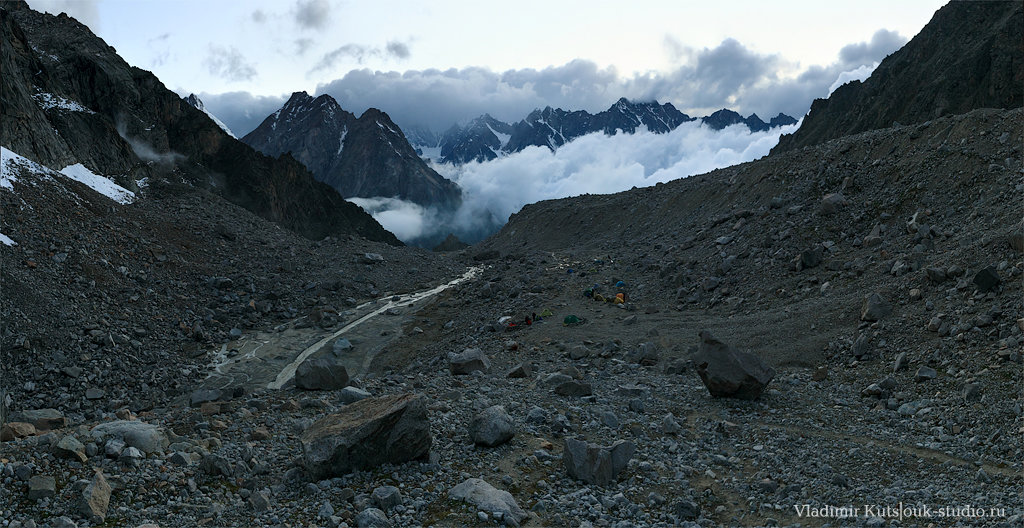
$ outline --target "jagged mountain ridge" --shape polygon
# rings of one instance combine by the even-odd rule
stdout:
[[[412,148],[399,127],[382,111],[371,108],[358,117],[342,108],[331,96],[324,94],[315,98],[304,92],[295,92],[279,110],[269,116],[254,130],[242,138],[243,142],[269,156],[279,156],[287,153],[306,166],[318,180],[331,186],[346,197],[396,197],[423,205],[454,209],[461,201],[461,192],[457,185],[441,176],[427,166]]]
[[[114,50],[82,24],[64,14],[53,16],[32,10],[24,1],[3,2],[0,17],[2,32],[0,59],[3,117],[0,121],[0,139],[10,150],[55,170],[79,162],[95,173],[106,175],[128,190],[137,191],[136,181],[146,178],[172,181],[207,189],[260,216],[315,240],[331,235],[358,234],[369,239],[402,244],[361,209],[315,179],[295,160],[269,158],[227,135],[209,117],[166,88],[152,73],[129,65]]]
[[[697,119],[679,111],[671,103],[639,102],[621,98],[606,110],[593,115],[583,110],[569,111],[550,107],[535,110],[522,120],[513,124],[504,123],[487,114],[474,119],[464,126],[454,125],[442,135],[431,134],[428,130],[419,129],[410,139],[424,157],[432,158],[444,163],[462,164],[472,161],[486,161],[533,146],[547,147],[553,150],[578,137],[596,132],[612,135],[618,132],[634,133],[642,126],[653,133],[667,133],[680,125]],[[734,111],[722,109],[700,121],[716,131],[735,124],[745,124],[753,133],[775,127],[796,123],[796,119],[781,113],[767,124],[755,114],[745,118]]]
[[[816,99],[798,131],[781,137],[774,153],[822,143],[831,139],[866,131],[891,127],[896,123],[907,125],[981,108],[1016,108],[1024,104],[1024,4],[1017,1],[951,1],[937,11],[917,36],[900,49],[884,59],[867,80],[848,83],[836,89],[828,99]]]

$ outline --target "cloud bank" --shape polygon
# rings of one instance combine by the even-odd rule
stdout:
[[[531,147],[508,156],[485,162],[474,162],[460,166],[434,165],[438,172],[459,184],[463,191],[463,206],[450,216],[395,198],[351,199],[369,212],[385,227],[405,242],[427,246],[435,245],[450,232],[467,242],[476,242],[493,233],[525,205],[542,200],[575,196],[587,193],[599,194],[619,192],[635,187],[644,187],[756,159],[767,154],[782,133],[792,133],[798,125],[754,133],[740,124],[717,132],[696,122],[689,122],[666,134],[655,134],[642,129],[634,134],[617,134],[612,136],[596,133],[578,138],[553,152],[544,147]]]
[[[625,77],[614,68],[602,68],[590,60],[578,59],[565,64],[541,69],[522,69],[497,72],[481,67],[395,71],[352,70],[338,79],[318,85],[316,94],[328,93],[337,99],[343,108],[358,115],[370,107],[382,109],[403,128],[425,127],[438,132],[486,113],[504,121],[518,121],[535,109],[549,106],[572,110],[602,111],[620,98],[669,102],[690,115],[703,116],[725,107],[747,115],[754,112],[766,120],[781,112],[797,117],[804,115],[814,99],[828,96],[832,83],[843,73],[874,65],[908,41],[896,32],[880,29],[867,41],[843,46],[833,64],[801,66],[775,54],[760,54],[734,39],[726,39],[716,47],[691,48],[668,36],[664,46],[677,65],[673,70]],[[256,127],[263,118],[285,102],[290,94],[274,95],[278,105],[258,118],[237,114],[245,106],[231,101],[231,97],[252,98],[251,94],[236,92],[222,96],[203,95],[208,107],[230,127],[244,134]],[[409,57],[409,44],[393,41],[382,47],[348,44],[316,58],[311,65],[314,71],[328,71],[343,57],[375,56],[398,60]],[[295,43],[301,53],[310,47],[311,40]]]

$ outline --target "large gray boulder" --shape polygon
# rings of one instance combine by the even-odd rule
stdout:
[[[307,471],[317,479],[321,479],[344,475],[354,470],[374,467],[386,463],[399,463],[423,457],[428,454],[431,443],[430,431],[426,408],[426,398],[421,395],[406,393],[364,399],[343,407],[338,413],[329,414],[312,424],[300,437],[303,451],[303,462]]]
[[[122,440],[126,445],[134,447],[147,454],[164,451],[169,445],[169,440],[163,430],[157,425],[139,421],[118,420],[97,425],[91,430],[90,434],[99,443],[108,438],[116,438]]]
[[[449,358],[449,367],[452,374],[457,375],[461,375],[470,374],[475,371],[488,372],[490,365],[489,360],[482,350],[475,348],[471,348],[457,354],[451,354]]]
[[[619,474],[626,468],[636,449],[635,443],[628,441],[619,441],[608,447],[592,444],[573,438],[567,438],[563,455],[563,462],[569,476],[591,484],[603,486],[614,482]]]
[[[469,433],[475,444],[490,447],[498,446],[510,440],[515,434],[514,422],[503,406],[497,405],[485,409],[474,417],[469,426]]]
[[[517,503],[514,498],[509,492],[497,489],[482,479],[476,478],[469,478],[447,492],[450,498],[471,504],[481,511],[489,513],[500,513],[503,522],[508,525],[516,526],[529,516]]]
[[[713,397],[731,397],[743,399],[756,399],[775,375],[775,371],[755,355],[741,351],[717,339],[708,330],[702,330],[700,334],[701,342],[700,348],[694,358],[697,373]]]
[[[346,368],[337,357],[321,357],[316,359],[310,358],[299,365],[295,373],[295,383],[298,388],[309,390],[335,390],[344,388],[349,383],[349,377]]]

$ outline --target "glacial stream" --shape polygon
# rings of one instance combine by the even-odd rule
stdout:
[[[320,327],[297,328],[292,324],[270,331],[248,332],[238,339],[225,344],[216,352],[210,365],[208,377],[200,384],[200,388],[223,389],[241,386],[248,391],[263,389],[279,390],[293,378],[299,365],[308,358],[330,350],[334,341],[340,338],[350,339],[354,347],[345,351],[341,359],[352,379],[365,376],[376,356],[390,343],[401,336],[403,326],[425,301],[447,289],[472,279],[482,271],[483,267],[472,267],[459,277],[428,290],[402,295],[389,295],[361,304],[349,312],[348,321],[339,329],[326,334]]]

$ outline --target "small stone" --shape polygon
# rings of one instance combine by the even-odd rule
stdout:
[[[105,392],[103,389],[95,388],[90,388],[86,390],[85,395],[86,399],[91,400],[96,400],[101,399],[105,396]]]
[[[824,381],[828,376],[828,369],[826,366],[822,366],[815,369],[812,374],[812,381]]]
[[[921,366],[918,370],[915,375],[915,381],[920,382],[927,381],[933,379],[937,376],[936,370],[930,367],[925,366]]]
[[[10,422],[4,424],[0,430],[0,441],[4,442],[27,437],[36,434],[36,429],[33,424],[25,422]]]
[[[358,528],[389,528],[393,525],[388,518],[386,513],[376,508],[367,508],[356,515],[355,520]]]
[[[682,520],[692,520],[697,519],[700,515],[701,510],[698,504],[688,499],[684,499],[677,502],[673,505],[673,512],[676,517]]]
[[[515,435],[515,429],[512,417],[508,414],[503,406],[498,405],[490,407],[476,415],[471,422],[469,428],[469,434],[475,444],[490,447],[494,447],[509,441]]]
[[[601,486],[613,483],[619,474],[626,468],[636,449],[636,445],[629,441],[619,441],[609,447],[592,444],[573,438],[567,438],[563,455],[563,462],[568,475],[588,483]]]
[[[360,388],[352,386],[348,386],[339,391],[339,398],[342,403],[347,405],[371,397],[370,393]]]
[[[973,383],[969,383],[964,386],[963,393],[964,399],[968,401],[977,401],[981,399],[981,389],[979,384]]]
[[[372,499],[382,510],[387,511],[392,509],[404,502],[402,496],[398,488],[393,486],[382,486],[374,489],[372,493]]]
[[[470,478],[448,491],[448,497],[468,503],[482,510],[480,513],[492,512],[504,522],[510,525],[516,526],[528,517],[509,492],[497,489],[482,479],[476,478]]]
[[[92,481],[83,491],[81,497],[79,510],[81,514],[95,524],[99,524],[104,522],[108,507],[111,491],[111,487],[107,482],[101,471],[96,471]]]
[[[662,432],[671,435],[678,435],[683,429],[672,413],[667,413],[662,420]]]
[[[896,372],[907,369],[909,365],[906,352],[900,352],[897,356],[894,362],[893,372]]]
[[[821,214],[828,216],[836,213],[847,204],[846,198],[840,193],[832,193],[824,196],[820,205],[820,210]]]
[[[559,384],[554,388],[554,392],[559,395],[573,397],[578,397],[593,395],[592,385],[588,383],[574,380],[568,380]]]
[[[506,377],[509,378],[528,378],[532,376],[532,368],[529,364],[524,362],[517,365],[509,371]]]
[[[30,500],[38,500],[55,496],[56,490],[55,478],[51,476],[36,475],[30,478],[28,483],[29,487],[27,498]]]
[[[266,427],[259,427],[254,429],[250,435],[250,439],[257,441],[263,441],[268,440],[272,437],[269,431]]]
[[[872,349],[871,348],[869,339],[867,335],[861,333],[855,341],[852,350],[852,354],[856,359],[861,360],[868,358],[871,354]]]
[[[1001,280],[994,266],[990,266],[977,272],[973,280],[974,283],[980,292],[985,293],[995,290],[1001,282]]]
[[[270,507],[270,499],[269,495],[266,491],[262,490],[253,493],[248,500],[250,507],[255,511],[260,512],[267,511]]]
[[[69,435],[62,438],[54,448],[54,455],[63,458],[75,459],[83,463],[87,461],[85,453],[85,446],[72,435]]]
[[[873,322],[878,321],[886,317],[892,313],[892,306],[881,294],[876,292],[865,296],[861,311],[861,320]]]
[[[450,372],[454,375],[465,375],[477,371],[487,372],[490,368],[490,364],[489,360],[482,350],[475,348],[469,348],[460,353],[450,355],[449,360],[449,366]]]

